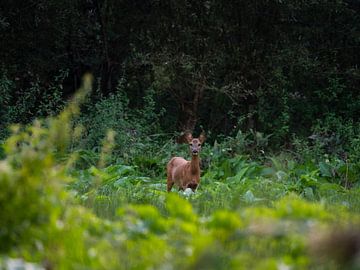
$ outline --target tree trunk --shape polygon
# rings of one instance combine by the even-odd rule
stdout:
[[[197,106],[194,106],[192,103],[189,102],[181,104],[181,107],[180,112],[178,118],[178,129],[185,132],[192,132],[194,129],[196,125],[197,121]]]
[[[102,10],[98,1],[99,0],[93,0],[93,3],[95,11],[96,16],[101,28],[101,35],[102,43],[103,47],[102,48],[104,57],[103,61],[101,65],[101,88],[102,92],[106,94],[110,93],[110,92],[112,88],[112,73],[113,67],[109,52],[109,46],[108,41],[109,43],[107,24],[106,16],[107,16],[107,2],[105,1],[103,10],[105,10],[105,16],[103,13],[102,15]]]
[[[197,84],[197,85],[194,92],[193,91],[193,95],[189,101],[185,101],[180,102],[180,111],[178,117],[178,123],[177,125],[179,130],[185,132],[193,132],[196,126],[198,118],[198,109],[199,105],[202,100],[205,87],[205,78],[201,78],[201,82]]]
[[[248,131],[250,129],[255,129],[255,118],[254,114],[255,106],[254,104],[250,104],[246,107],[248,107],[248,116],[247,127]]]

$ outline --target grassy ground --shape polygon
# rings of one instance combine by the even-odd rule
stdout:
[[[165,240],[167,248],[174,248],[169,254],[170,262],[163,253],[161,267],[169,265],[174,268],[207,269],[337,269],[344,267],[351,269],[359,267],[356,257],[346,255],[348,243],[339,248],[331,242],[335,234],[345,242],[350,239],[359,239],[359,232],[356,227],[360,219],[360,190],[356,187],[349,189],[343,187],[341,179],[324,176],[319,164],[299,164],[289,156],[283,156],[264,158],[263,162],[251,160],[243,156],[222,154],[209,160],[202,176],[201,185],[195,193],[188,193],[174,189],[170,197],[166,192],[166,182],[164,173],[151,177],[145,172],[141,173],[136,166],[122,165],[112,165],[101,170],[94,168],[75,172],[75,180],[71,185],[71,189],[76,191],[79,202],[92,210],[99,217],[110,220],[125,222],[131,232],[140,230],[141,238],[148,234],[155,234],[158,239]],[[215,149],[208,145],[205,154],[214,153]],[[136,264],[129,263],[128,268],[137,268]],[[187,254],[182,254],[188,249],[192,251]],[[177,244],[182,251],[177,253]],[[158,166],[165,168],[165,163]]]

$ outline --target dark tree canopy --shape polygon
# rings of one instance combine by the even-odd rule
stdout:
[[[144,96],[151,92],[158,112],[165,110],[161,123],[164,131],[193,130],[202,127],[215,133],[229,134],[240,125],[244,129],[252,129],[274,134],[280,139],[286,139],[294,133],[307,134],[310,128],[320,119],[332,115],[351,121],[358,121],[357,116],[360,112],[359,72],[360,54],[360,2],[355,0],[271,1],[264,0],[222,1],[215,0],[203,1],[178,0],[162,1],[156,0],[138,1],[98,0],[80,1],[60,0],[34,1],[4,0],[1,5],[0,18],[1,48],[0,53],[1,65],[0,106],[2,128],[10,122],[27,122],[36,117],[56,113],[67,99],[79,87],[81,76],[87,71],[91,71],[96,79],[96,92],[92,97],[94,101],[119,91],[119,81],[123,83],[122,90],[129,100],[128,106],[132,109],[141,109],[144,105]]]

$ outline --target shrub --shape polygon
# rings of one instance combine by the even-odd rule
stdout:
[[[1,67],[0,70],[1,75],[0,80],[0,140],[4,138],[8,135],[7,127],[13,120],[11,112],[12,111],[11,100],[12,96],[11,94],[14,90],[14,83],[7,77],[7,73],[4,67]]]

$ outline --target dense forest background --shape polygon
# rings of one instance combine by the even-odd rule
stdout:
[[[171,0],[167,1],[153,0],[1,0],[0,8],[0,269],[65,269],[271,269],[360,269],[360,0]],[[192,131],[195,138],[204,130],[207,138],[201,149],[200,158],[192,158],[193,164],[175,169],[188,175],[201,171],[201,181],[195,190],[174,188],[167,193],[166,166],[173,156],[189,158],[189,146],[180,143],[185,131]]]
[[[357,127],[360,113],[360,53],[360,1],[354,0],[270,1],[266,0],[252,1],[160,1],[156,0],[138,1],[93,0],[83,1],[62,0],[38,1],[2,1],[0,13],[1,58],[0,96],[1,138],[7,135],[6,127],[12,122],[30,123],[34,118],[57,114],[80,85],[84,72],[91,72],[95,78],[95,90],[83,108],[83,117],[79,120],[86,128],[87,134],[82,146],[95,147],[104,135],[99,132],[111,127],[121,135],[128,136],[206,130],[212,139],[222,135],[235,135],[240,131],[261,132],[270,136],[271,145],[289,147],[295,137],[319,139],[333,147],[345,142]]]

